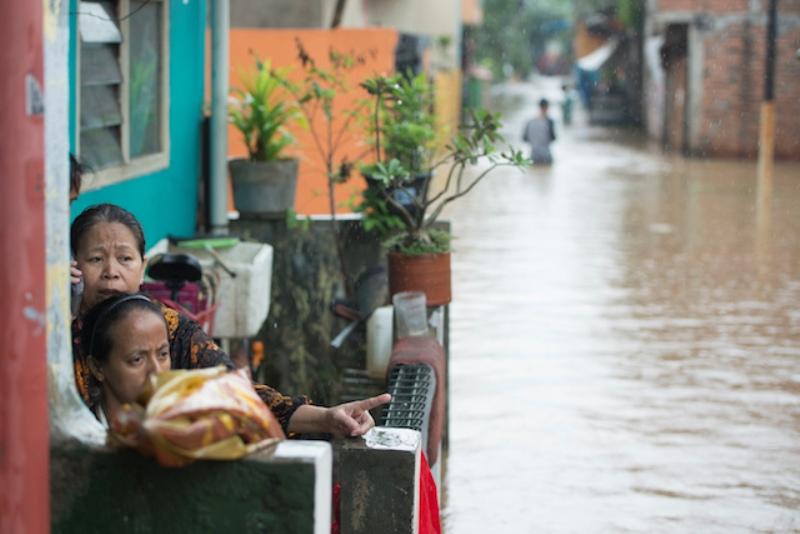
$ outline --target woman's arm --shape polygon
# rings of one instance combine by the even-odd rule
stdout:
[[[299,406],[294,412],[289,421],[288,430],[294,433],[329,433],[339,436],[361,436],[376,424],[368,411],[372,409],[387,403],[392,399],[388,392],[375,397],[351,402],[328,408],[310,405]]]

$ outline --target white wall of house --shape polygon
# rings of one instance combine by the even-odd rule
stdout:
[[[349,28],[360,28],[374,26],[393,28],[400,32],[426,36],[431,40],[433,66],[439,68],[458,68],[460,64],[459,54],[462,28],[462,0],[347,0],[341,26]],[[268,5],[261,0],[231,0],[231,26],[236,27],[284,27],[324,28],[330,26],[337,0],[275,0]],[[445,49],[434,46],[439,38],[447,36],[451,44]]]
[[[460,63],[459,55],[462,26],[462,0],[360,0],[364,7],[363,11],[369,25],[391,27],[403,32],[429,36],[434,43],[439,37],[449,37],[450,44],[445,52],[434,46],[434,55],[433,60],[437,66],[444,68],[458,68]]]

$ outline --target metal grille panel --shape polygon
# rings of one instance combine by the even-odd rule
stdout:
[[[384,409],[380,422],[381,426],[413,429],[421,432],[422,436],[423,450],[427,444],[427,439],[429,420],[436,383],[435,373],[431,367],[425,364],[415,364],[413,365],[398,365],[392,368],[389,374],[387,391],[392,395],[392,400]]]

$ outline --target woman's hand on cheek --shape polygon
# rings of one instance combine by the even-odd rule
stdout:
[[[72,260],[70,270],[70,280],[71,284],[76,284],[80,283],[83,275],[77,265],[77,261]]]

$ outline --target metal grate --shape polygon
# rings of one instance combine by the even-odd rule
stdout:
[[[342,392],[340,398],[341,403],[359,400],[378,395],[386,391],[386,384],[383,378],[379,379],[371,378],[364,369],[344,368],[342,375]],[[373,413],[373,416],[378,419],[380,413],[377,408]]]
[[[380,419],[381,426],[413,429],[421,432],[423,448],[427,445],[427,439],[429,420],[436,383],[436,379],[433,369],[425,364],[415,364],[411,365],[398,365],[392,368],[389,375],[387,391],[393,396],[391,402],[386,406]]]

